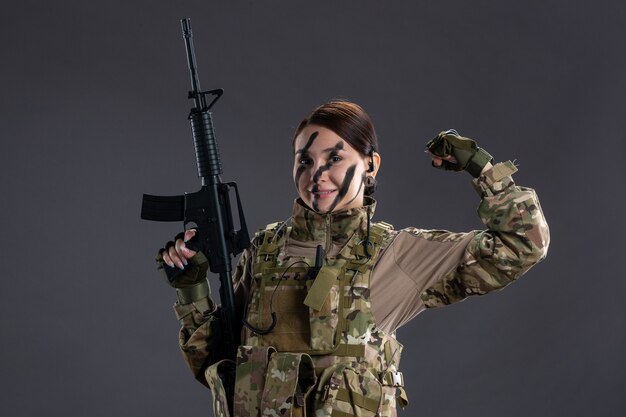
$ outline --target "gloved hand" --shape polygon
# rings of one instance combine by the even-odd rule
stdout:
[[[205,281],[207,271],[209,266],[208,261],[203,253],[194,251],[188,248],[186,243],[196,235],[196,230],[190,229],[183,233],[179,233],[174,240],[167,243],[164,248],[160,249],[156,257],[157,267],[165,276],[168,283],[175,288],[185,288],[190,287]]]
[[[442,132],[428,142],[426,146],[429,152],[443,160],[441,164],[436,168],[441,168],[447,170],[458,171],[467,170],[473,177],[478,177],[485,165],[493,160],[491,155],[481,148],[479,148],[474,140],[460,136],[456,130],[451,129]]]

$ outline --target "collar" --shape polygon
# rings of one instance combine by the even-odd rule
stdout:
[[[352,236],[357,231],[364,235],[366,235],[368,210],[371,219],[373,216],[376,206],[376,202],[373,198],[365,196],[364,199],[364,205],[360,207],[348,209],[339,212],[323,213],[317,213],[306,206],[299,197],[294,203],[291,221],[292,231],[291,229],[290,238],[296,241],[317,244],[323,244],[328,251],[333,245],[343,246]]]

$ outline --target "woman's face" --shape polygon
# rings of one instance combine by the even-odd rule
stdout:
[[[367,173],[370,157],[362,155],[347,142],[330,129],[317,125],[307,125],[295,139],[294,166],[293,170],[294,182],[299,195],[306,205],[319,213],[325,213],[362,206],[365,186],[364,182],[367,175],[375,175],[376,171]],[[379,167],[376,163],[375,170]]]

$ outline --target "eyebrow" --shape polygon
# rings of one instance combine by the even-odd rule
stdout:
[[[323,150],[322,151],[322,152],[327,153],[335,153],[339,151],[345,151],[343,148],[343,146],[336,146],[331,148],[327,148]]]
[[[314,131],[310,136],[307,142],[304,147],[295,152],[295,156],[299,153],[307,153],[308,149],[310,148],[317,137],[319,133],[318,131]]]
[[[321,150],[323,151],[320,152],[325,153],[336,153],[339,151],[345,151],[344,146],[344,142],[338,142],[335,146]],[[296,155],[301,154],[305,155],[309,153],[308,151],[308,147],[305,146],[305,148],[300,149],[295,152]]]

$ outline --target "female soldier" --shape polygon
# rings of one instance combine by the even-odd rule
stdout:
[[[293,177],[298,195],[290,220],[273,224],[256,234],[251,248],[243,252],[234,277],[236,295],[244,324],[238,353],[232,415],[238,416],[396,416],[396,402],[403,406],[407,404],[402,375],[398,370],[402,345],[395,340],[395,331],[425,309],[451,304],[472,295],[482,295],[508,285],[546,255],[550,235],[534,190],[515,185],[510,175],[517,170],[510,161],[493,165],[489,154],[452,130],[443,132],[427,144],[434,167],[469,172],[482,199],[478,212],[488,230],[463,233],[412,228],[395,231],[388,223],[371,221],[376,203],[371,197],[381,163],[375,131],[367,114],[358,105],[345,101],[332,101],[313,110],[297,127],[293,143],[294,159]],[[191,229],[160,252],[159,261],[191,271],[177,290],[176,314],[182,325],[179,342],[186,361],[193,374],[213,391],[215,415],[228,415],[226,395],[218,375],[222,364],[211,357],[212,323],[218,309],[210,298],[201,255],[187,248],[185,244],[196,233]]]

